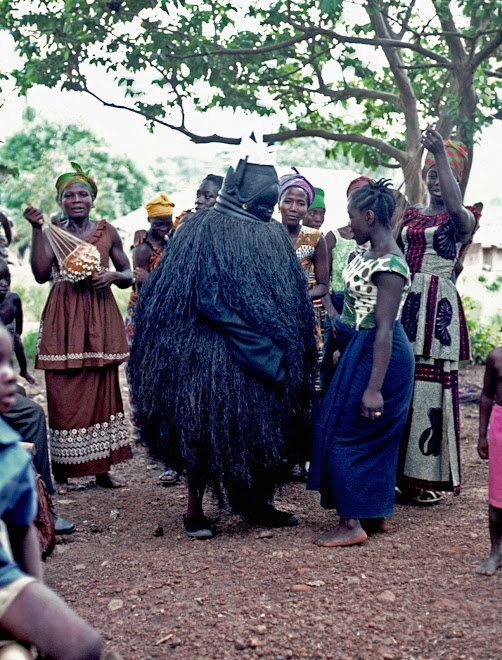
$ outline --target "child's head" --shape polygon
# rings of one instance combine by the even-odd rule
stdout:
[[[6,261],[0,258],[0,297],[3,297],[10,290],[11,280],[10,272]]]
[[[10,334],[3,325],[0,325],[0,414],[6,413],[13,406],[16,392],[16,379],[14,370],[12,364],[13,347],[12,338]]]

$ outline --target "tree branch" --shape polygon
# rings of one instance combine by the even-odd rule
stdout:
[[[400,96],[398,94],[363,88],[344,87],[342,90],[333,90],[325,86],[317,89],[291,83],[287,86],[293,89],[311,94],[319,94],[327,97],[333,101],[339,101],[346,100],[350,98],[379,100],[383,102],[392,104],[402,109],[402,104]]]
[[[376,149],[397,161],[402,168],[410,158],[407,153],[381,140],[360,134],[344,133],[336,133],[323,129],[301,128],[296,128],[263,135],[263,140],[267,142],[272,141],[281,142],[300,137],[318,137],[339,142],[350,142],[362,144]],[[215,134],[206,136],[202,136],[192,132],[182,125],[178,126],[169,123],[151,114],[129,106],[108,102],[90,90],[86,85],[82,84],[81,89],[106,107],[125,110],[144,117],[148,120],[181,133],[197,144],[219,143],[231,145],[239,145],[242,139],[222,136]]]
[[[502,71],[493,71],[486,69],[481,69],[481,71],[490,77],[494,77],[502,79]]]
[[[325,36],[340,43],[346,43],[408,49],[412,50],[438,62],[443,63],[450,63],[449,59],[441,55],[418,44],[394,39],[382,38],[366,38],[343,35],[328,29],[317,27],[307,27],[290,20],[290,25],[299,31],[312,36],[317,34]]]
[[[478,68],[482,62],[489,58],[492,53],[502,44],[502,27],[491,41],[478,51],[472,58],[472,65],[474,69]]]
[[[363,135],[350,133],[337,133],[322,129],[315,129],[298,127],[294,129],[285,130],[272,134],[263,135],[263,141],[269,141],[274,140],[279,142],[301,137],[318,137],[339,142],[350,142],[362,144],[374,148],[378,150],[399,162],[400,166],[404,166],[409,159],[409,155],[404,151],[393,146],[381,140]]]
[[[429,69],[436,68],[451,69],[453,64],[424,64],[422,65],[398,65],[398,69],[411,70]]]

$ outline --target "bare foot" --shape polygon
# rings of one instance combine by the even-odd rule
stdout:
[[[28,371],[21,371],[20,374],[20,376],[24,378],[27,382],[31,384],[35,384],[36,382],[34,378],[30,375]]]
[[[62,495],[67,494],[68,490],[68,482],[66,481],[61,481],[55,480],[57,495]]]
[[[358,519],[341,519],[339,524],[333,529],[326,532],[316,539],[315,542],[318,546],[327,547],[349,546],[361,544],[367,539],[367,535],[360,523]]]
[[[502,566],[502,556],[500,552],[496,552],[491,554],[476,570],[480,575],[490,576],[494,574],[498,568]]]
[[[361,525],[366,532],[371,534],[380,533],[387,533],[390,529],[390,525],[383,516],[382,518],[375,518],[361,519],[360,521]]]
[[[100,474],[96,475],[96,484],[102,488],[115,489],[125,487],[125,484],[114,477],[107,472],[107,473]]]

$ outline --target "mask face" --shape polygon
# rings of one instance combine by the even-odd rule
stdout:
[[[266,222],[270,221],[276,204],[278,199],[279,191],[279,186],[277,183],[273,183],[263,190],[255,197],[246,203],[247,211],[259,219]]]

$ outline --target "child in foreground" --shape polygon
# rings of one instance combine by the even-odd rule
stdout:
[[[35,380],[29,373],[27,367],[27,362],[21,338],[23,330],[23,315],[21,299],[18,294],[10,291],[11,277],[9,269],[6,261],[0,258],[0,320],[11,334],[13,339],[14,349],[20,370],[20,374],[29,384],[34,384]]]
[[[69,608],[66,603],[43,583],[38,539],[32,522],[37,512],[37,498],[30,454],[19,445],[20,436],[0,416],[0,658],[28,658],[32,657],[23,645],[34,645],[45,657],[57,660],[99,660],[102,648],[102,641],[98,633],[87,623]],[[6,413],[13,404],[16,392],[16,380],[11,364],[13,348],[11,336],[4,326],[0,326],[0,414]]]
[[[478,452],[482,459],[489,459],[489,526],[491,545],[491,551],[489,556],[476,570],[482,575],[493,575],[502,564],[502,346],[492,350],[487,356],[483,387],[480,402],[480,416]]]

